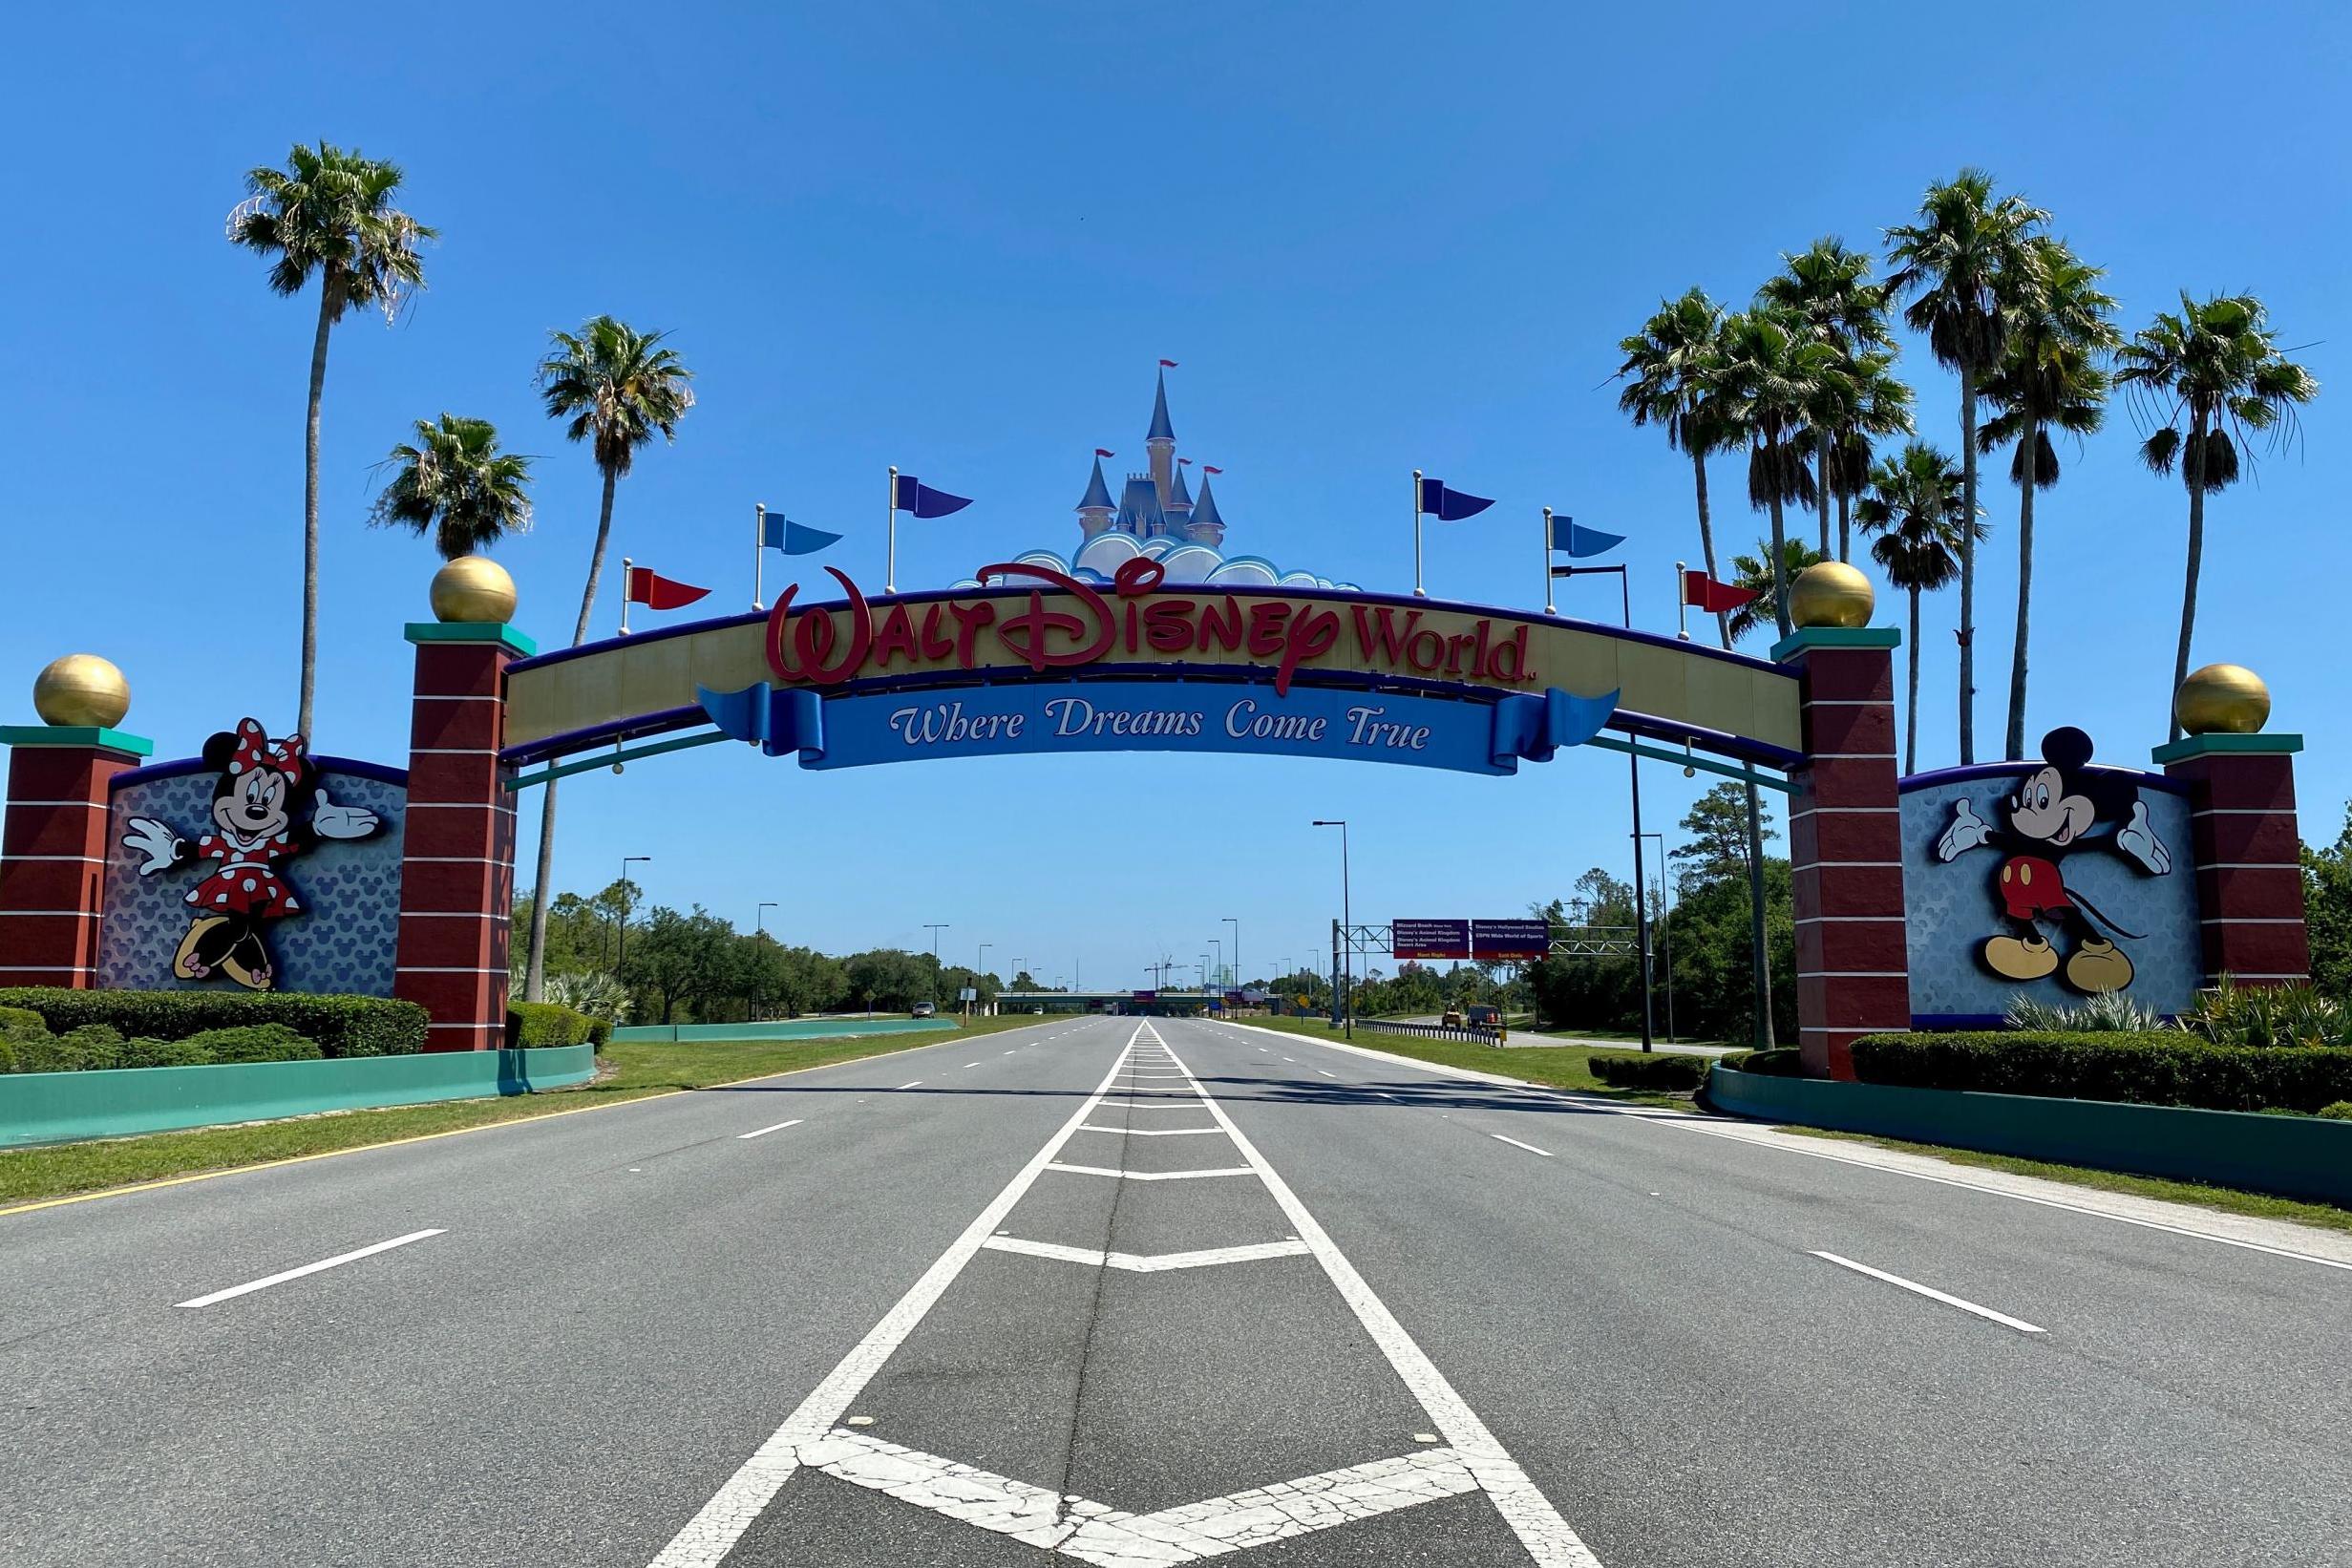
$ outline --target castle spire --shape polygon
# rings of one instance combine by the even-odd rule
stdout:
[[[1107,530],[1111,524],[1115,508],[1101,467],[1101,459],[1098,456],[1094,458],[1088,486],[1076,509],[1080,519],[1083,538],[1090,540]]]
[[[1213,496],[1210,477],[1204,473],[1197,498],[1186,521],[1187,532],[1193,540],[1221,549],[1225,527]]]
[[[1158,504],[1163,510],[1174,502],[1176,495],[1174,477],[1176,440],[1168,413],[1163,368],[1157,375],[1154,414],[1146,442],[1150,476]]]

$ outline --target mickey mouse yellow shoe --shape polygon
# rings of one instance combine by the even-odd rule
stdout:
[[[2012,936],[1989,938],[1982,949],[1984,961],[1996,973],[2012,980],[2030,981],[2046,977],[2057,969],[2058,959],[2050,943],[2038,937],[2023,939]]]
[[[2067,962],[2066,979],[2072,987],[2088,994],[2099,994],[2122,990],[2131,983],[2135,971],[2129,958],[2110,942],[2098,939],[2087,939]]]

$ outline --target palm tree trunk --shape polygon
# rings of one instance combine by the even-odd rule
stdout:
[[[1920,590],[1915,586],[1909,588],[1909,651],[1907,683],[1905,757],[1904,773],[1909,774],[1917,773],[1918,714],[1920,667]]]
[[[1837,559],[1842,562],[1851,561],[1851,516],[1852,497],[1841,490],[1837,498],[1838,524],[1838,539]]]
[[[1973,708],[1974,683],[1973,636],[1975,627],[1974,607],[1975,524],[1978,514],[1978,471],[1976,381],[1974,370],[1964,364],[1960,370],[1964,517],[1961,529],[1959,655],[1959,747],[1961,766],[1975,763]]]
[[[2028,665],[2029,614],[2033,566],[2033,529],[2039,435],[2038,426],[2029,416],[2022,433],[2020,455],[2023,468],[2020,512],[2018,608],[2016,618],[2004,755],[2010,760],[2023,759]]]
[[[2185,470],[2189,490],[2189,529],[2183,606],[2172,689],[2168,695],[2169,739],[2177,740],[2182,732],[2172,703],[2188,675],[2202,555],[2204,514],[2203,455],[2207,433],[2207,415],[2201,409],[2194,414]]]
[[[1698,521],[1706,574],[1710,580],[1720,581],[1712,531],[1707,481],[1704,454],[1694,449],[1692,453]],[[1722,646],[1727,649],[1732,646],[1728,628],[1728,611],[1716,614]]]
[[[1780,484],[1781,475],[1777,441],[1767,437],[1769,500],[1771,536],[1771,576],[1773,584],[1775,619],[1779,636],[1785,640],[1792,630],[1789,612],[1784,514]]]
[[[1831,558],[1832,546],[1831,522],[1831,457],[1828,433],[1824,432],[1820,437],[1815,465],[1820,554],[1825,560]]]
[[[313,718],[316,661],[319,562],[319,488],[321,408],[330,329],[340,309],[345,288],[341,267],[329,265],[322,279],[319,316],[315,329],[307,391],[306,445],[304,565],[300,640],[297,732],[314,744]]]
[[[533,1002],[543,1000],[545,935],[557,811],[556,782],[551,780],[543,786],[542,814],[537,861],[537,888],[529,934],[525,997]],[[589,626],[607,547],[618,476],[608,468],[604,471],[599,526],[573,642],[575,647],[584,641]]]

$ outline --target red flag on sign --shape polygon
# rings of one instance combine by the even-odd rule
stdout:
[[[1726,613],[1748,604],[1759,596],[1756,590],[1745,589],[1712,580],[1702,570],[1686,569],[1684,574],[1683,604],[1715,614]]]
[[[707,596],[710,590],[662,577],[649,568],[638,566],[629,568],[625,594],[628,602],[645,604],[655,610],[677,609],[692,604]]]

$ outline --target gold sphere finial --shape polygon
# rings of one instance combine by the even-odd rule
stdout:
[[[503,624],[511,620],[517,602],[517,591],[510,574],[496,562],[481,555],[469,555],[450,561],[433,578],[430,600],[436,619],[445,623]]]
[[[1790,586],[1790,618],[1795,626],[1854,628],[1868,625],[1875,606],[1875,592],[1866,575],[1848,563],[1825,561],[1804,569]]]
[[[2192,735],[2214,733],[2253,733],[2260,731],[2270,715],[2272,701],[2267,686],[2254,671],[2236,664],[2216,663],[2193,671],[2182,683],[2174,699],[2174,713],[2184,731]]]
[[[130,710],[131,690],[126,678],[115,664],[95,654],[77,653],[59,657],[45,667],[36,678],[33,689],[34,709],[44,723],[53,726],[109,729],[120,723]]]

